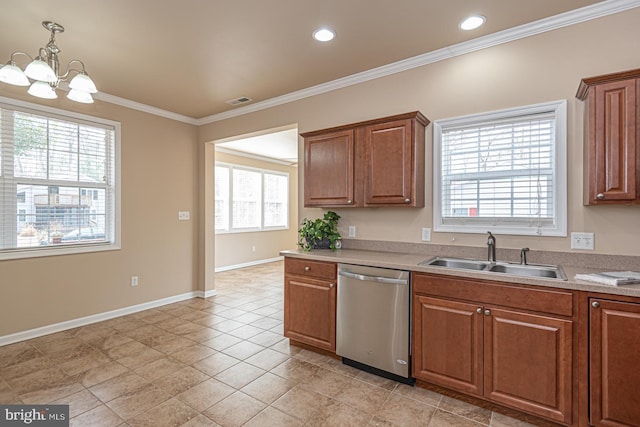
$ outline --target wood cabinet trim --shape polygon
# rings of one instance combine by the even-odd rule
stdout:
[[[640,78],[640,69],[635,69],[626,71],[607,74],[587,78],[583,78],[580,83],[576,94],[576,98],[582,101],[587,99],[589,88],[595,85],[630,79]]]
[[[324,133],[342,131],[352,129],[359,127],[369,126],[392,121],[401,120],[414,119],[425,127],[431,122],[419,111],[412,112],[374,119],[360,122],[342,125],[329,128],[311,131],[300,134],[301,137],[306,138],[324,134]]]

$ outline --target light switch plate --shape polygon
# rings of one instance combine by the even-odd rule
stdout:
[[[348,237],[351,238],[355,238],[356,236],[356,227],[354,226],[349,226],[348,229]]]
[[[422,228],[422,232],[421,237],[422,241],[427,241],[425,242],[431,241],[431,228]]]
[[[190,212],[188,211],[179,211],[178,214],[178,219],[181,220],[189,220],[190,218]]]
[[[590,250],[594,250],[594,233],[583,233],[571,232],[571,249]]]

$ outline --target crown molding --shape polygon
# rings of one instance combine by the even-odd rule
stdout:
[[[598,3],[491,34],[416,56],[328,82],[255,103],[232,110],[197,119],[104,93],[97,93],[94,97],[104,101],[145,112],[194,125],[200,126],[240,116],[322,94],[416,68],[513,41],[547,32],[640,7],[640,0],[605,0]]]
[[[222,147],[215,146],[215,151],[231,155],[259,160],[265,162],[273,163],[288,166],[294,166],[297,164],[297,160],[293,161],[282,160],[278,159],[245,152]]]

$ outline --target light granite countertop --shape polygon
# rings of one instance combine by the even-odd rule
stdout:
[[[286,250],[279,252],[282,256],[322,261],[396,269],[488,280],[554,288],[567,289],[627,296],[640,297],[640,284],[620,286],[610,286],[578,280],[574,278],[577,273],[592,273],[614,269],[595,265],[588,267],[578,267],[570,265],[561,265],[568,279],[567,281],[556,279],[518,276],[501,273],[455,269],[433,266],[421,266],[417,264],[436,256],[456,256],[454,255],[423,251],[419,253],[405,253],[375,250],[351,249],[341,249],[336,251],[326,250],[314,250],[307,252],[300,250]],[[459,256],[463,258],[472,258],[468,256]]]

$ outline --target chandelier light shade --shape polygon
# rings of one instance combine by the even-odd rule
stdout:
[[[64,27],[54,22],[43,20],[42,25],[51,33],[49,41],[45,47],[39,48],[38,55],[34,58],[26,53],[18,51],[13,52],[9,61],[0,68],[0,82],[18,86],[30,86],[27,92],[31,95],[45,99],[57,99],[56,90],[62,82],[67,82],[70,90],[66,98],[81,103],[93,103],[93,98],[91,94],[98,92],[94,83],[87,73],[83,62],[76,59],[70,61],[65,71],[61,74],[58,55],[61,51],[56,44],[55,35],[64,31]],[[15,57],[26,56],[30,61],[24,71],[16,64]]]

